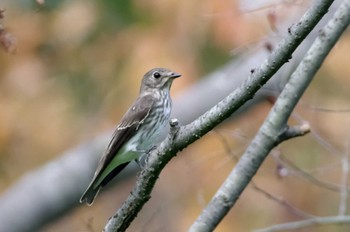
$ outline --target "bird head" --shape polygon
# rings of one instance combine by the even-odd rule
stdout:
[[[169,90],[171,86],[173,80],[181,76],[179,73],[177,73],[165,68],[154,68],[146,73],[143,78],[141,88],[141,92],[147,89],[150,90],[150,89],[159,90]]]

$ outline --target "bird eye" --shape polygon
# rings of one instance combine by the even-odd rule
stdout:
[[[153,75],[154,78],[159,79],[157,78],[161,77],[161,74],[158,72],[154,72]]]

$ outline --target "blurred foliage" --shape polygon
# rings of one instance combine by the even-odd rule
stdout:
[[[65,1],[61,0],[22,1],[2,0],[0,5],[5,11],[0,23],[17,40],[15,52],[0,51],[0,190],[4,190],[26,172],[39,166],[73,146],[113,127],[137,95],[141,77],[147,70],[156,66],[169,67],[181,73],[184,77],[174,83],[173,96],[204,75],[224,64],[236,54],[231,51],[250,49],[253,41],[259,41],[272,31],[277,34],[278,22],[291,14],[293,3],[250,12],[241,12],[237,1],[188,1],[88,0]],[[266,103],[224,128],[219,129],[229,146],[214,132],[192,146],[166,168],[150,202],[132,226],[131,231],[137,231],[147,225],[147,231],[185,231],[205,205],[235,163],[232,154],[241,154],[263,120],[271,105]],[[341,109],[349,106],[349,35],[346,35],[327,61],[321,73],[307,93],[292,120],[295,124],[302,118],[309,121],[315,134],[287,142],[276,150],[321,179],[339,180],[340,162],[328,153],[339,153],[349,146],[348,113],[323,113],[314,106]],[[271,156],[256,176],[255,181],[278,196],[283,196],[298,207],[318,215],[325,215],[328,210],[336,211],[338,193],[320,189],[297,178],[295,172],[285,176],[276,175],[276,163],[280,162],[276,156]],[[237,205],[219,227],[218,231],[246,231],[282,221],[299,219],[279,205],[248,187]],[[84,231],[90,226],[98,231],[131,189],[133,181],[101,195],[93,210],[82,207],[56,223],[47,227],[45,231]],[[302,11],[301,5],[296,4],[297,11]],[[335,201],[324,202],[325,197]]]

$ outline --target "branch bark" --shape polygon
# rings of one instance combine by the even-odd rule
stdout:
[[[148,155],[149,159],[139,177],[137,181],[136,185],[126,201],[113,217],[107,223],[104,231],[108,232],[117,231],[125,231],[146,202],[150,199],[150,194],[161,171],[165,166],[177,152],[185,148],[190,144],[197,140],[227,118],[246,102],[252,98],[255,94],[277,71],[284,63],[288,62],[294,51],[327,12],[333,1],[316,1],[312,7],[308,10],[296,25],[291,27],[289,35],[282,40],[277,47],[259,68],[249,76],[247,80],[237,89],[230,94],[216,105],[193,122],[180,128],[177,134],[171,134],[162,142],[158,148],[154,150]],[[212,231],[233,204],[229,200],[236,200],[239,194],[227,194],[228,187],[233,186],[232,177],[224,185],[221,190],[222,195],[218,198],[214,197],[214,201],[223,207],[218,210],[215,203],[210,204],[202,216],[194,225],[190,231]],[[246,186],[250,179],[255,173],[259,166],[259,162],[255,162],[253,157],[247,161],[247,157],[240,160],[251,166],[249,169],[238,168],[246,178],[241,177],[235,171],[233,179],[241,186]],[[265,150],[261,153],[267,153],[273,148],[274,138],[265,134],[270,132],[278,138],[281,133],[281,127],[275,127],[277,131],[271,131],[266,127],[261,133],[265,133],[264,143],[255,142],[253,145]],[[286,100],[282,103],[285,108],[282,116],[273,115],[273,121],[269,121],[269,124],[285,124],[284,118],[289,116],[288,112],[291,112],[299,98],[293,97],[294,105],[290,106],[286,105]],[[249,151],[251,156],[255,150]],[[263,147],[262,144],[268,144]]]
[[[276,145],[282,141],[283,135],[287,130],[287,122],[294,108],[309,84],[332,48],[350,23],[350,0],[345,0],[336,12],[334,16],[320,32],[319,35],[294,73],[293,73],[257,134],[235,167],[214,196],[209,204],[191,227],[189,231],[194,232],[208,232],[213,230],[233,206],[269,153]],[[313,7],[319,7],[316,3]]]

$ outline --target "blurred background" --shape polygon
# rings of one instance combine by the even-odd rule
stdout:
[[[62,0],[44,1],[0,0],[0,39],[2,46],[0,52],[0,194],[15,184],[17,180],[31,171],[58,157],[64,152],[113,128],[138,94],[141,76],[152,67],[168,67],[182,74],[173,84],[172,95],[174,100],[188,88],[202,81],[204,76],[218,69],[228,62],[240,58],[241,54],[262,47],[268,35],[278,38],[288,29],[281,26],[288,17],[302,14],[307,8],[309,1],[243,1],[228,0],[176,1],[105,0],[99,1],[86,0],[66,1]],[[216,231],[249,231],[275,224],[302,219],[307,214],[319,216],[337,215],[341,204],[340,190],[349,183],[344,165],[349,163],[350,139],[350,94],[349,89],[350,61],[350,34],[345,33],[328,58],[297,108],[291,120],[292,125],[305,121],[311,125],[312,133],[303,137],[287,141],[274,150],[254,179],[255,184],[248,187],[236,205],[218,227]],[[152,197],[131,226],[129,231],[186,231],[217,190],[255,134],[271,107],[271,101],[265,101],[220,126],[179,154],[165,169],[155,187]],[[132,177],[101,193],[91,207],[81,205],[46,225],[41,231],[53,232],[70,231],[100,231],[108,219],[127,197],[136,180]],[[298,231],[350,231],[350,226],[320,226]],[[350,206],[349,201],[345,201],[345,206]]]

